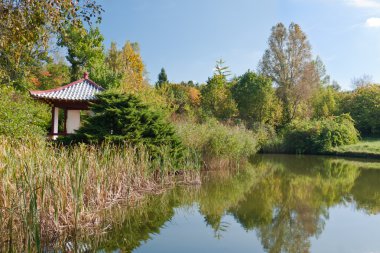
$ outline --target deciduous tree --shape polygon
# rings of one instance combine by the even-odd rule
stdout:
[[[78,26],[70,25],[59,35],[58,46],[66,47],[68,52],[66,58],[71,64],[71,81],[74,81],[80,78],[85,70],[89,71],[93,68],[98,64],[104,61],[104,48],[103,44],[104,38],[100,32],[99,28],[90,28],[88,32],[83,26]]]
[[[337,110],[337,105],[335,95],[336,95],[336,91],[330,86],[326,87],[321,87],[315,95],[313,99],[313,117],[317,119],[325,118],[331,116],[335,114]]]
[[[366,135],[375,134],[379,134],[380,132],[380,85],[367,85],[369,86],[360,87],[351,93],[347,93],[343,95],[340,101],[340,109],[342,113],[349,113],[354,120],[356,126],[362,134]]]
[[[281,121],[281,109],[280,102],[276,96],[274,88],[273,89],[271,79],[257,74],[253,72],[249,71],[240,77],[237,83],[233,86],[232,90],[233,98],[235,99],[239,113],[240,118],[246,121],[250,125],[256,122],[266,124],[275,125]]]
[[[202,108],[205,112],[210,114],[221,120],[227,120],[233,118],[237,113],[237,107],[235,102],[232,96],[229,85],[226,79],[223,75],[215,75],[208,80],[206,85],[201,89],[202,100],[201,101]]]
[[[312,60],[311,47],[306,35],[301,29],[299,25],[292,23],[287,30],[281,22],[273,27],[268,41],[269,47],[264,54],[258,68],[260,73],[270,77],[277,86],[277,94],[283,103],[285,123],[289,122],[295,118],[300,111],[300,107],[310,98],[320,83],[319,76],[316,70],[316,66]]]
[[[137,43],[132,43],[127,41],[124,46],[121,52],[121,60],[123,75],[123,81],[120,88],[125,91],[128,92],[141,90],[145,86],[144,81],[144,75],[145,67],[141,57],[139,47]]]
[[[81,0],[77,1],[67,0],[54,1],[46,0],[1,0],[0,6],[0,85],[10,85],[20,89],[28,88],[26,79],[30,76],[36,66],[41,66],[43,62],[47,60],[50,39],[52,34],[56,34],[63,30],[69,24],[76,25],[82,21],[89,22],[96,16],[100,21],[101,6],[94,0]]]

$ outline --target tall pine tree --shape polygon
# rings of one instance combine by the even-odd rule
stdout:
[[[164,68],[162,68],[158,76],[158,81],[156,83],[156,87],[159,88],[163,85],[163,84],[168,83],[168,78],[166,72]]]

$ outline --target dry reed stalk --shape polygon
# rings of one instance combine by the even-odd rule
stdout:
[[[149,156],[141,149],[129,147],[120,147],[108,144],[98,147],[82,145],[71,147],[57,147],[40,140],[30,140],[18,141],[0,137],[0,233],[0,250],[10,244],[21,245],[23,249],[28,249],[33,246],[38,247],[42,240],[50,240],[75,231],[90,231],[94,229],[102,229],[103,218],[101,215],[104,209],[108,209],[122,202],[131,203],[140,199],[147,193],[160,193],[165,189],[174,185],[177,177],[170,160],[164,164],[165,168],[153,163]],[[188,161],[179,179],[183,183],[200,180],[198,170],[192,171],[187,169],[200,167],[196,164]]]

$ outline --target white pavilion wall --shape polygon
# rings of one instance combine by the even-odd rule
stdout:
[[[75,130],[79,129],[80,127],[80,110],[68,110],[67,113],[66,129],[68,134],[71,134],[75,132]]]

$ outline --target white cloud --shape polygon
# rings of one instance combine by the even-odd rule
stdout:
[[[365,25],[368,27],[373,27],[371,28],[375,27],[378,28],[376,27],[380,27],[380,18],[372,17],[373,18],[368,18],[366,21]]]
[[[380,1],[378,0],[345,0],[345,2],[352,6],[360,8],[380,8]]]

